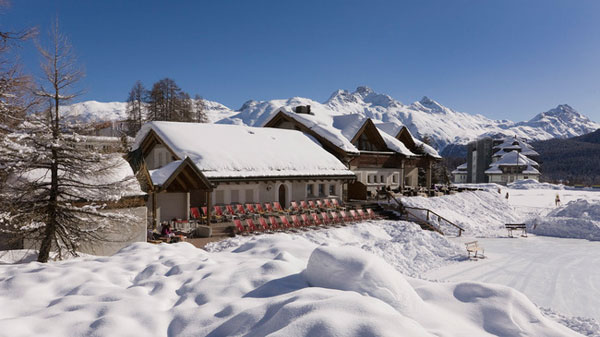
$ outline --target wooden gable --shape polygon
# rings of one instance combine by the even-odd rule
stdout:
[[[187,156],[185,159],[164,183],[160,187],[159,191],[174,192],[188,192],[192,190],[197,190],[212,191],[213,186],[204,175]]]
[[[386,144],[379,131],[370,118],[368,118],[359,129],[353,138],[352,137],[351,143],[361,151],[375,151],[384,152],[389,150]]]
[[[408,129],[404,126],[403,126],[396,136],[395,138],[401,141],[411,152],[416,153],[415,151],[418,151],[417,146],[413,138]]]
[[[168,146],[154,130],[150,130],[146,135],[141,144],[139,148],[141,149],[143,158],[147,156],[156,145],[160,144],[166,147],[171,154],[175,160],[180,160],[179,156]]]

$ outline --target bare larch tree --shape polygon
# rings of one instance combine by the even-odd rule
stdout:
[[[50,105],[40,113],[31,115],[3,138],[0,147],[0,160],[7,177],[7,182],[0,191],[0,231],[21,237],[39,248],[38,262],[47,262],[51,251],[55,249],[60,259],[67,253],[77,256],[77,248],[84,241],[103,241],[102,231],[119,221],[127,222],[131,218],[106,209],[110,204],[122,199],[133,182],[133,177],[123,173],[127,168],[122,166],[123,159],[118,156],[98,152],[82,144],[83,138],[76,133],[80,126],[75,123],[61,121],[61,106],[77,95],[74,86],[83,77],[83,72],[75,60],[70,43],[55,24],[52,30],[50,48],[45,48],[38,44],[42,59],[43,83],[34,93]]]

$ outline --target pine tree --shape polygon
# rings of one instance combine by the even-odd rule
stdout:
[[[122,169],[122,159],[117,156],[100,153],[83,146],[77,133],[78,125],[61,121],[60,116],[61,105],[77,95],[72,88],[84,75],[73,56],[70,44],[60,32],[56,23],[52,32],[52,42],[49,49],[38,46],[43,62],[44,84],[37,89],[36,95],[50,104],[47,109],[31,115],[2,138],[0,146],[0,160],[8,183],[0,187],[0,231],[39,245],[38,262],[48,262],[51,250],[56,250],[60,259],[67,252],[77,256],[77,247],[86,240],[103,241],[102,232],[119,220],[127,221],[133,218],[105,210],[106,201],[119,199],[134,180],[129,176],[122,177],[117,170]]]
[[[139,131],[142,125],[146,118],[147,103],[146,103],[148,92],[140,81],[136,81],[136,82],[130,91],[128,96],[127,103],[126,114],[127,112],[127,135],[134,136]]]

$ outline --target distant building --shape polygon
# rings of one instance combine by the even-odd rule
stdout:
[[[453,177],[453,182],[456,183],[466,183],[467,181],[467,163],[463,163],[465,164],[460,165],[454,170],[451,173]]]
[[[538,180],[540,175],[538,163],[530,157],[536,158],[538,154],[529,144],[522,140],[515,137],[509,137],[494,139],[490,137],[484,137],[472,142],[467,145],[467,162],[453,171],[454,181],[456,183],[466,182],[467,183],[486,183],[490,182],[502,184],[506,184],[521,179],[534,179]]]

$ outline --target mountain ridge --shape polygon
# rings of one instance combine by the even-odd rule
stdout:
[[[297,97],[264,101],[248,100],[237,111],[217,102],[205,100],[207,117],[211,123],[241,124],[253,126],[261,126],[281,107],[293,108],[299,105],[310,105],[315,113],[328,114],[333,116],[357,114],[364,118],[371,118],[377,122],[404,125],[418,138],[430,137],[437,149],[441,151],[449,144],[464,144],[479,137],[499,135],[516,136],[534,141],[556,138],[568,138],[582,135],[600,128],[600,124],[591,120],[565,103],[545,112],[538,113],[528,121],[515,122],[508,120],[493,120],[482,115],[456,111],[426,96],[417,101],[407,105],[386,94],[378,93],[366,86],[360,86],[353,92],[341,89],[334,91],[327,100],[321,103],[309,98]],[[126,103],[118,102],[103,103],[91,101],[68,105],[66,114],[75,114],[85,121],[98,121],[114,119],[124,119]],[[101,104],[108,104],[103,110]]]

